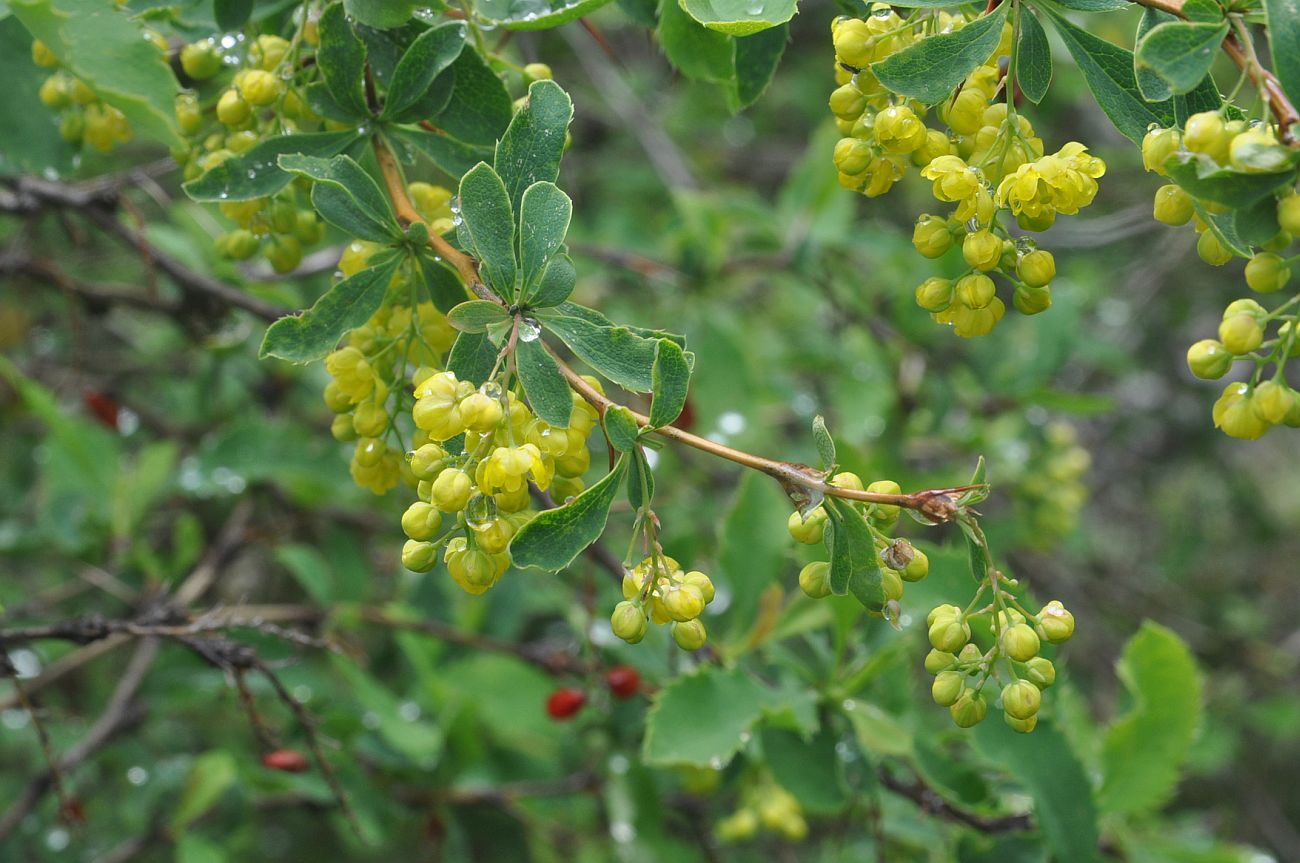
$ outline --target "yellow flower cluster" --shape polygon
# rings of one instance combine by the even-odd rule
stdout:
[[[745,789],[738,809],[730,815],[720,820],[715,827],[715,833],[722,843],[736,843],[753,839],[761,829],[778,835],[788,841],[797,842],[806,838],[809,828],[798,800],[784,788],[768,777],[764,777],[762,781],[751,785]]]
[[[1026,238],[1015,243],[999,220],[1003,213],[1014,218],[1022,229],[1039,232],[1051,226],[1057,214],[1073,215],[1093,201],[1106,166],[1076,141],[1048,156],[1028,119],[1012,111],[1005,101],[994,102],[1005,89],[998,59],[1010,52],[1012,27],[1005,25],[999,46],[934,113],[947,131],[926,126],[927,107],[891,94],[874,76],[868,67],[929,33],[947,32],[964,26],[968,18],[945,12],[916,12],[905,20],[885,4],[876,4],[867,19],[839,18],[832,25],[838,87],[830,96],[830,108],[844,137],[837,142],[833,157],[841,185],[872,198],[886,193],[913,167],[919,168],[938,201],[957,205],[947,217],[921,214],[914,229],[913,244],[924,257],[939,259],[958,246],[970,270],[956,279],[930,278],[916,289],[917,303],[961,337],[988,334],[1006,312],[991,274],[1001,274],[1012,287],[1015,307],[1024,314],[1036,314],[1051,306],[1050,282],[1055,276],[1055,259]]]
[[[1271,313],[1254,299],[1237,299],[1224,308],[1217,339],[1202,339],[1189,348],[1186,361],[1195,377],[1211,380],[1224,377],[1238,360],[1255,364],[1249,380],[1230,383],[1211,409],[1214,425],[1233,438],[1258,439],[1277,424],[1300,428],[1300,394],[1286,383],[1285,365],[1300,353],[1300,314],[1294,309],[1295,297]],[[1289,186],[1276,193],[1276,234],[1249,238],[1257,249],[1238,236],[1231,240],[1215,220],[1231,212],[1216,202],[1196,199],[1174,182],[1156,190],[1153,214],[1157,221],[1176,227],[1191,222],[1198,234],[1197,251],[1204,262],[1221,267],[1238,256],[1248,257],[1243,273],[1249,289],[1264,295],[1280,292],[1290,281],[1292,259],[1283,255],[1300,233],[1300,196]],[[1143,161],[1147,170],[1165,177],[1179,162],[1194,164],[1198,171],[1231,171],[1242,174],[1278,171],[1289,164],[1291,156],[1270,124],[1247,124],[1214,111],[1189,116],[1182,129],[1153,127],[1143,140]],[[1269,363],[1274,367],[1271,377],[1263,376]]]
[[[1042,440],[1031,445],[1029,456],[1015,459],[1021,469],[1008,465],[1011,480],[1015,490],[1014,499],[1017,510],[1016,522],[1025,528],[1024,535],[1027,542],[1046,548],[1056,543],[1076,526],[1078,514],[1088,497],[1088,486],[1083,479],[1091,464],[1090,452],[1078,444],[1077,434],[1071,425],[1056,423],[1046,427]]]
[[[331,378],[323,394],[327,406],[336,414],[330,429],[337,441],[356,442],[350,471],[357,484],[381,495],[392,489],[406,473],[408,482],[414,484],[399,447],[391,441],[400,440],[394,417],[403,411],[401,389],[409,368],[424,369],[426,378],[449,351],[457,335],[444,316],[429,300],[411,304],[416,293],[410,274],[401,269],[391,279],[384,302],[366,323],[350,332],[346,344],[326,357],[325,367]],[[354,241],[344,249],[338,265],[341,276],[348,277],[361,270],[378,245]]]
[[[703,647],[707,639],[707,632],[699,617],[715,595],[714,585],[706,574],[698,570],[684,571],[674,558],[653,554],[625,572],[622,585],[624,600],[616,605],[611,617],[611,626],[615,635],[632,644],[640,642],[648,630],[648,621],[661,625],[671,623],[673,640],[683,649],[693,651]]]
[[[1010,672],[1000,692],[1004,718],[1008,726],[1019,733],[1029,733],[1036,727],[1042,692],[1055,682],[1056,671],[1052,661],[1038,655],[1043,641],[1058,645],[1073,636],[1075,625],[1073,616],[1057,599],[1046,604],[1035,616],[1014,608],[970,614],[954,605],[942,605],[930,610],[926,620],[931,649],[925,660],[925,669],[933,675],[932,698],[939,705],[948,708],[954,723],[960,727],[971,727],[983,721],[987,713],[988,701],[983,688],[991,681],[1002,680],[1004,671]],[[992,616],[993,646],[985,652],[972,640],[971,617]]]
[[[413,379],[415,400],[411,413],[417,430],[407,466],[416,485],[418,500],[409,507],[401,522],[408,539],[401,554],[406,568],[422,573],[435,567],[439,544],[449,573],[458,585],[473,595],[492,587],[509,566],[508,545],[520,528],[534,516],[530,485],[562,500],[580,493],[591,456],[586,442],[598,419],[597,411],[575,394],[569,427],[556,429],[535,416],[522,400],[493,381],[476,387],[448,371],[438,371],[426,366],[417,371]],[[456,516],[451,529],[439,535],[446,516]]]
[[[104,153],[111,151],[115,145],[128,142],[132,137],[132,131],[126,116],[116,107],[105,102],[85,81],[65,70],[59,69],[43,82],[39,90],[39,98],[45,106],[60,113],[60,134],[68,143],[79,146],[84,145]],[[31,44],[32,61],[42,68],[57,68],[60,64],[54,53],[39,39]],[[164,54],[168,48],[164,37],[149,30],[149,38]]]

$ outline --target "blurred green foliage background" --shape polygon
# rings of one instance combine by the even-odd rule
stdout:
[[[913,758],[976,811],[1000,798],[1006,764],[975,750],[928,701],[919,618],[937,601],[966,602],[965,552],[934,552],[931,579],[907,591],[908,625],[898,634],[878,620],[835,626],[844,613],[793,600],[758,656],[783,679],[815,682],[839,632],[862,662],[860,699],[868,716],[848,731],[858,749],[836,758],[843,795],[809,807],[813,840],[717,847],[708,834],[753,779],[743,756],[719,774],[638,766],[645,701],[611,702],[596,675],[561,679],[592,690],[594,703],[575,724],[555,724],[542,710],[555,679],[517,657],[393,627],[393,621],[432,619],[484,636],[580,657],[589,633],[604,661],[632,663],[655,686],[687,661],[659,637],[634,648],[612,641],[603,622],[618,593],[608,575],[585,560],[560,577],[511,573],[485,598],[466,597],[440,571],[416,577],[398,564],[402,492],[381,500],[353,486],[320,397],[324,370],[256,360],[262,324],[241,314],[190,306],[175,314],[81,299],[44,279],[0,273],[0,600],[5,628],[90,613],[128,618],[147,591],[182,582],[235,518],[245,525],[200,606],[295,608],[342,646],[334,653],[241,631],[312,715],[359,818],[362,840],[342,822],[320,773],[280,774],[261,767],[255,736],[228,676],[177,645],[163,644],[135,700],[140,714],[69,780],[86,824],[62,825],[48,796],[0,847],[3,860],[536,860],[786,859],[1039,860],[1045,852],[1030,841],[979,838],[879,789],[866,762]],[[1206,711],[1187,771],[1164,815],[1124,820],[1147,860],[1258,860],[1227,845],[1246,842],[1282,860],[1300,860],[1300,794],[1291,778],[1300,759],[1300,600],[1294,587],[1300,559],[1300,449],[1285,429],[1255,443],[1228,440],[1210,427],[1214,387],[1190,378],[1182,359],[1187,345],[1213,330],[1224,303],[1246,292],[1236,263],[1215,271],[1195,258],[1192,238],[1149,219],[1153,181],[1061,60],[1050,99],[1029,113],[1050,149],[1077,138],[1109,164],[1094,208],[1045,235],[1059,265],[1052,310],[1033,319],[1011,314],[988,339],[965,343],[914,306],[911,289],[932,269],[909,245],[912,218],[935,203],[914,175],[885,199],[868,201],[838,188],[831,163],[829,5],[805,4],[774,85],[752,110],[733,117],[719,89],[676,78],[633,17],[647,11],[632,0],[593,17],[615,59],[578,27],[512,37],[519,59],[547,61],[578,107],[561,181],[574,199],[578,299],[617,320],[685,332],[698,357],[691,404],[696,432],[764,455],[815,462],[808,423],[824,413],[848,469],[910,489],[961,484],[983,454],[995,492],[984,508],[994,549],[1039,599],[1060,598],[1076,615],[1079,633],[1059,654],[1064,677],[1048,708],[1088,770],[1096,770],[1102,724],[1130,704],[1114,668],[1123,644],[1150,618],[1186,640],[1204,674]],[[695,452],[664,448],[656,467],[666,546],[673,555],[713,574],[724,597],[710,625],[726,651],[743,652],[774,583],[792,597],[803,552],[784,537],[787,506],[776,488]],[[131,194],[154,244],[188,264],[288,306],[303,307],[324,288],[334,261],[289,280],[216,260],[211,243],[221,217],[177,195],[174,171]],[[54,259],[75,277],[169,296],[170,285],[79,220],[0,218],[3,243]],[[59,752],[87,733],[141,646],[117,645],[39,688],[40,709]],[[0,683],[0,801],[15,801],[44,766],[30,721]],[[91,647],[46,640],[9,651],[20,672],[39,681]],[[484,789],[586,774],[603,776],[598,792],[499,800]],[[302,730],[262,677],[247,679],[263,718],[291,748],[305,749]],[[164,156],[139,145],[83,163],[72,177],[91,176]],[[97,420],[88,392],[122,405],[118,432]],[[940,545],[958,541],[955,530],[909,526],[907,535]],[[609,545],[621,553],[627,511],[612,518]],[[1127,42],[1134,23],[1119,15],[1108,38]]]

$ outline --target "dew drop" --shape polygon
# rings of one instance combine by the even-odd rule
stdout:
[[[535,341],[540,337],[541,331],[541,327],[536,319],[529,317],[522,317],[519,322],[519,340],[526,342],[531,342]]]

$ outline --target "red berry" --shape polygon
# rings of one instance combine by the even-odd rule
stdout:
[[[639,673],[633,668],[626,665],[620,665],[612,668],[607,672],[606,682],[612,694],[617,698],[624,699],[636,695],[639,690],[640,684]]]
[[[305,755],[295,750],[281,749],[266,753],[262,759],[263,765],[270,769],[296,773],[305,771],[309,769],[309,762]]]
[[[586,696],[584,692],[575,688],[566,687],[555,690],[548,698],[546,704],[547,713],[553,719],[560,721],[569,719],[578,713],[585,704]]]
[[[113,398],[93,390],[87,390],[84,394],[84,401],[87,407],[102,424],[115,431],[119,429],[119,420],[120,406]]]

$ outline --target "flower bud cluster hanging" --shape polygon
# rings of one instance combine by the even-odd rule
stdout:
[[[83,80],[71,72],[62,68],[58,58],[41,40],[34,40],[31,46],[32,61],[39,67],[55,69],[54,73],[43,82],[39,91],[39,98],[45,106],[60,113],[59,133],[64,140],[77,147],[87,147],[102,153],[110,152],[115,146],[132,140],[132,130],[127,117],[116,107],[107,103]],[[169,48],[165,37],[155,31],[147,31],[148,41],[156,47],[165,56]]]
[[[946,215],[922,214],[916,221],[912,244],[926,258],[940,258],[958,247],[967,269],[956,280],[937,276],[924,280],[915,293],[918,305],[963,338],[988,334],[1006,312],[996,278],[1006,283],[1015,308],[1028,316],[1044,311],[1051,305],[1050,285],[1056,274],[1054,257],[1027,237],[1014,238],[1008,226],[1013,219],[1021,231],[1040,232],[1052,226],[1058,214],[1074,215],[1093,201],[1106,165],[1078,142],[1069,142],[1056,152],[1046,155],[1043,141],[1006,95],[1005,77],[998,60],[1011,52],[1013,26],[1006,23],[997,49],[935,111],[935,119],[946,128],[927,127],[928,107],[888,92],[869,67],[926,36],[958,29],[973,19],[962,13],[917,9],[904,18],[886,4],[877,3],[866,19],[838,18],[832,26],[838,86],[828,102],[841,134],[833,156],[841,185],[872,198],[885,194],[914,167],[930,182],[937,202],[957,205]]]
[[[1199,340],[1188,349],[1187,362],[1194,376],[1211,381],[1226,376],[1238,360],[1245,364],[1249,378],[1228,383],[1212,410],[1214,424],[1232,438],[1257,439],[1277,424],[1300,428],[1300,395],[1286,382],[1286,361],[1300,354],[1300,340],[1295,333],[1300,313],[1300,295],[1293,296],[1271,310],[1251,298],[1236,299],[1225,307],[1216,337]],[[1153,215],[1159,222],[1176,227],[1191,223],[1198,234],[1197,251],[1202,260],[1214,266],[1223,266],[1237,257],[1247,258],[1243,275],[1248,288],[1260,295],[1277,294],[1288,285],[1297,256],[1283,256],[1300,232],[1300,195],[1289,184],[1253,208],[1264,217],[1258,243],[1247,243],[1236,228],[1232,210],[1216,202],[1197,198],[1173,181],[1156,190]],[[1181,166],[1193,166],[1198,175],[1223,172],[1245,176],[1275,173],[1294,163],[1294,153],[1279,141],[1274,126],[1264,122],[1249,123],[1216,110],[1191,115],[1181,129],[1152,127],[1141,146],[1146,170],[1167,177]]]
[[[179,52],[180,67],[194,87],[177,96],[175,108],[178,127],[188,146],[173,153],[189,181],[277,135],[332,129],[333,125],[315,114],[306,104],[305,89],[318,76],[316,64],[302,62],[319,39],[314,20],[308,18],[299,25],[292,40],[265,33],[249,41],[241,35],[220,41],[207,39],[187,44]],[[215,248],[221,258],[242,261],[261,253],[277,273],[288,273],[300,266],[305,250],[322,241],[326,229],[307,199],[308,181],[299,179],[273,195],[248,200],[219,202],[219,210],[235,226],[215,239]]]

